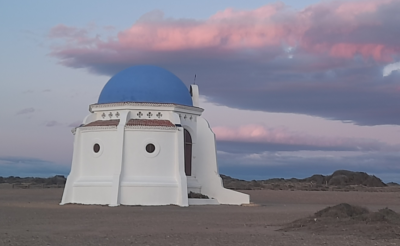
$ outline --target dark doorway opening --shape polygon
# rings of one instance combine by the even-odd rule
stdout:
[[[192,172],[192,139],[190,134],[185,128],[184,130],[184,152],[185,168],[185,172],[186,176],[191,176]]]

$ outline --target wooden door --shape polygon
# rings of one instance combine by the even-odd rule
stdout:
[[[184,133],[184,152],[185,168],[185,172],[186,176],[191,176],[192,174],[192,139],[190,134],[185,128]]]

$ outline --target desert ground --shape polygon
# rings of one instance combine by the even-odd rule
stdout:
[[[399,226],[388,226],[386,222],[373,223],[363,221],[350,225],[341,222],[323,221],[308,228],[306,224],[294,229],[289,228],[293,221],[306,218],[312,219],[316,211],[341,203],[363,206],[373,212],[386,207],[400,214],[400,192],[324,191],[259,190],[241,191],[251,195],[252,206],[236,206],[220,205],[183,207],[171,206],[121,206],[117,207],[78,205],[58,205],[62,196],[63,188],[33,189],[20,189],[2,188],[0,192],[0,245],[108,245],[276,245],[391,245],[400,245]],[[390,234],[374,233],[382,231]]]

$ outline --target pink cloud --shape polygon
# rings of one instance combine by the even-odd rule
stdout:
[[[334,12],[339,15],[346,18],[354,18],[355,15],[366,13],[376,12],[378,7],[383,4],[387,4],[392,2],[394,0],[382,0],[378,1],[374,0],[365,0],[361,1],[344,1],[336,8]]]
[[[213,127],[213,130],[216,136],[217,140],[221,141],[259,143],[270,143],[290,145],[302,145],[324,147],[335,147],[352,148],[361,150],[368,149],[380,149],[384,148],[387,149],[391,148],[377,141],[365,139],[335,138],[313,136],[290,131],[285,128],[268,128],[264,126],[255,124],[246,125],[235,128],[231,127]]]
[[[157,11],[146,14],[128,29],[118,33],[117,37],[104,41],[94,38],[87,38],[88,32],[84,29],[59,25],[51,29],[48,37],[65,39],[69,44],[73,39],[76,45],[72,47],[68,46],[57,50],[52,54],[61,56],[66,53],[86,53],[92,51],[106,52],[143,51],[170,51],[208,49],[235,51],[250,49],[263,49],[267,47],[273,47],[278,48],[283,42],[293,45],[298,44],[301,48],[313,53],[323,53],[334,57],[351,58],[355,55],[360,55],[366,58],[372,58],[378,61],[385,61],[392,60],[391,55],[400,53],[400,45],[391,43],[377,36],[380,29],[385,28],[384,23],[378,20],[384,12],[383,7],[389,8],[396,1],[386,0],[372,0],[360,1],[355,0],[351,1],[334,1],[318,3],[309,7],[302,11],[296,11],[281,3],[270,4],[254,10],[241,10],[227,9],[219,12],[204,21],[172,19],[164,17],[162,12]],[[366,37],[360,40],[360,36]],[[88,47],[89,42],[92,46]]]
[[[82,29],[60,25],[53,28],[48,36],[55,39],[51,54],[59,59],[61,64],[74,68],[85,68],[94,73],[112,75],[130,66],[141,64],[150,64],[163,67],[171,71],[187,83],[192,80],[194,74],[202,75],[201,90],[209,101],[236,108],[274,112],[305,114],[364,125],[391,124],[399,124],[400,120],[399,108],[390,106],[398,104],[398,73],[392,73],[391,76],[382,77],[383,66],[389,61],[400,58],[400,32],[398,26],[400,19],[400,2],[387,0],[351,0],[347,1],[323,1],[299,12],[281,3],[271,4],[252,10],[225,9],[205,20],[182,19],[166,18],[161,11],[155,11],[145,14],[130,27],[105,39],[93,34],[93,28]]]
[[[288,40],[291,33],[297,32],[292,28],[287,28],[287,23],[280,23],[274,22],[273,18],[282,15],[287,7],[281,3],[277,4],[267,5],[255,10],[247,11],[238,11],[229,9],[219,12],[205,21],[196,21],[192,20],[188,21],[169,19],[164,18],[162,13],[149,13],[154,18],[144,18],[136,23],[130,28],[118,34],[118,43],[124,48],[137,48],[162,51],[208,48],[236,49],[239,48],[256,48],[263,47],[267,45],[279,45],[283,38]]]
[[[383,32],[379,34],[379,29],[384,30],[389,23],[383,23],[381,20],[389,9],[391,4],[396,7],[396,1],[392,0],[366,0],[362,1],[335,1],[318,4],[309,7],[302,12],[302,22],[307,23],[306,32],[303,36],[303,46],[310,51],[321,53],[327,53],[334,57],[351,58],[355,55],[360,55],[366,58],[372,58],[377,61],[388,61],[392,60],[391,55],[399,53],[399,46],[391,44],[389,40],[379,39],[379,35],[385,36]],[[311,35],[307,36],[306,33]]]

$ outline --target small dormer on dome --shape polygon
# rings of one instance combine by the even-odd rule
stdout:
[[[102,104],[124,102],[140,102],[163,103],[171,103],[189,106],[193,106],[192,98],[189,91],[183,82],[175,75],[169,71],[160,67],[149,65],[139,65],[137,66],[130,67],[114,75],[106,84],[101,92],[98,100],[98,104]]]

